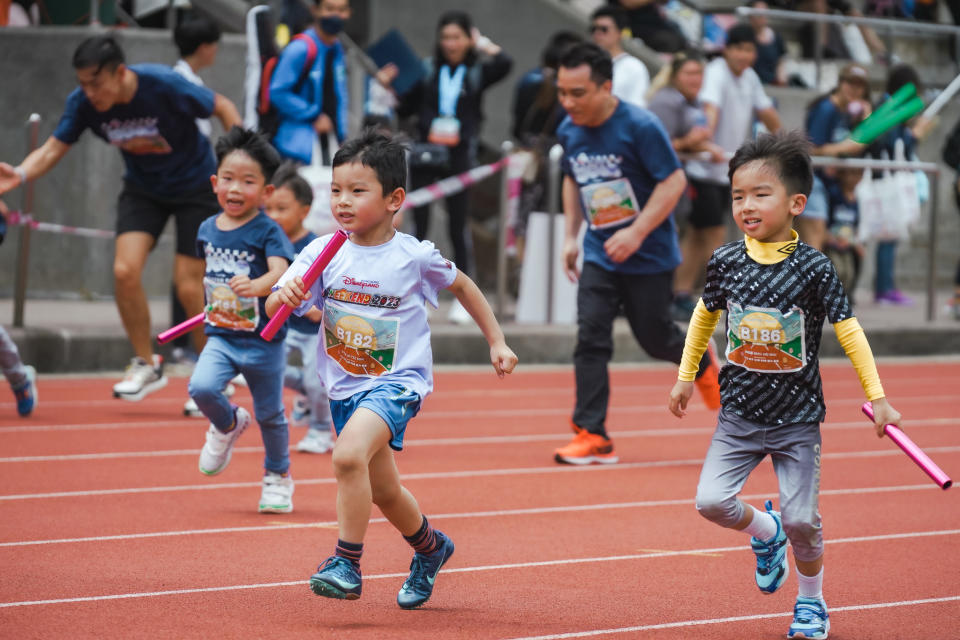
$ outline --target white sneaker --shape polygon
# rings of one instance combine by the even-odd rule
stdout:
[[[308,398],[303,395],[297,395],[294,399],[292,407],[290,424],[295,427],[305,426],[311,413],[311,409]]]
[[[203,414],[196,403],[192,398],[188,398],[183,407],[183,416],[202,418]],[[226,397],[229,398],[235,394],[236,390],[235,386],[231,383],[228,383],[223,392]]]
[[[242,373],[235,376],[231,381],[233,383],[240,386],[249,386],[243,374]]]
[[[162,358],[154,354],[152,365],[139,357],[134,357],[127,368],[124,379],[113,386],[113,397],[131,401],[141,401],[147,394],[165,387],[168,381],[163,372]]]
[[[329,452],[334,446],[333,436],[330,430],[309,429],[306,435],[297,444],[295,449],[299,452],[322,454]]]
[[[292,497],[294,490],[294,483],[290,474],[282,475],[267,470],[263,478],[262,491],[258,509],[260,513],[290,513],[293,509]]]
[[[462,305],[459,300],[455,299],[449,310],[448,319],[451,323],[463,325],[464,324],[468,324],[473,321],[473,320],[469,313]]]
[[[236,441],[249,425],[251,420],[249,413],[241,407],[237,407],[235,411],[235,428],[228,433],[222,433],[211,422],[206,435],[206,441],[200,454],[199,463],[199,470],[206,475],[215,475],[223,471],[230,462],[233,447]]]

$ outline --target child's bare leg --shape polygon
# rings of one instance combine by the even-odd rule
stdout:
[[[823,567],[823,555],[812,561],[801,561],[795,557],[795,560],[798,572],[806,576],[815,576],[819,574]]]
[[[415,498],[401,483],[393,452],[387,445],[375,453],[369,464],[369,473],[372,491],[372,500],[391,524],[404,536],[413,536],[421,526],[423,517]]]
[[[358,543],[363,541],[369,522],[373,501],[370,472],[370,462],[380,450],[387,449],[391,434],[385,422],[374,412],[361,406],[351,417],[341,432],[334,449],[332,459],[338,487],[337,498],[337,510],[340,540]]]

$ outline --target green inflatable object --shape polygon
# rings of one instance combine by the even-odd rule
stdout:
[[[924,104],[921,98],[915,96],[904,104],[883,111],[879,109],[855,128],[850,137],[856,142],[863,144],[871,143],[890,129],[908,120],[923,110]]]

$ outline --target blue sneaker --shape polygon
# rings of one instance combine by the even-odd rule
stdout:
[[[787,635],[788,638],[800,638],[821,640],[827,638],[830,625],[826,604],[823,600],[814,598],[798,597],[794,609],[794,618]]]
[[[755,577],[758,588],[766,594],[771,594],[778,590],[787,579],[789,572],[789,565],[786,554],[787,538],[782,526],[782,521],[780,513],[772,510],[772,502],[768,500],[765,504],[766,511],[776,520],[777,532],[770,540],[763,541],[751,536],[751,547],[757,558],[757,563]]]
[[[435,531],[439,545],[433,553],[427,554],[415,553],[411,563],[409,576],[402,586],[397,597],[397,602],[400,607],[406,609],[416,608],[422,605],[430,598],[438,572],[454,553],[454,543],[440,531]]]
[[[309,582],[312,590],[315,594],[331,598],[354,600],[360,598],[362,587],[362,578],[360,569],[349,560],[343,557],[334,555],[325,560],[323,564],[318,567],[318,571],[312,575]]]
[[[16,399],[18,415],[25,417],[29,415],[37,405],[36,369],[32,366],[26,364],[26,381],[19,387],[13,389]]]

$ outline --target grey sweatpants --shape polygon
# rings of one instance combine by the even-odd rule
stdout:
[[[27,374],[19,355],[17,347],[10,337],[6,330],[0,325],[0,369],[12,387],[17,388],[23,386]]]
[[[804,562],[816,561],[823,553],[821,517],[818,508],[818,501],[821,470],[821,437],[818,423],[801,423],[773,426],[752,422],[722,408],[718,418],[718,424],[702,468],[697,491],[696,506],[701,515],[724,527],[733,527],[742,517],[746,506],[737,498],[750,474],[767,455],[771,457],[779,485],[779,504],[784,528],[797,559]]]

